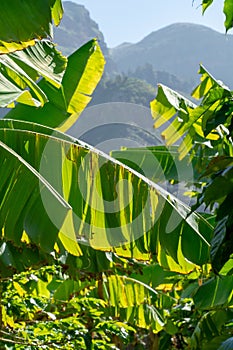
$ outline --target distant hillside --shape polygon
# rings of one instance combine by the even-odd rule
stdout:
[[[119,46],[111,50],[111,54],[113,59],[116,63],[119,70],[127,74],[129,70],[136,70],[138,66],[142,66],[149,63],[153,66],[156,71],[164,71],[175,75],[182,80],[197,82],[199,78],[197,73],[200,62],[218,79],[233,87],[233,75],[228,73],[233,71],[233,36],[229,34],[225,35],[217,32],[207,27],[199,25],[186,23],[179,24],[174,24],[159,30],[151,33],[138,43],[134,44],[127,43]]]
[[[129,102],[149,106],[149,102],[155,97],[156,93],[155,87],[156,87],[158,80],[154,79],[150,85],[145,76],[141,75],[137,76],[137,72],[131,74],[129,78],[117,75],[116,65],[111,58],[109,54],[109,50],[105,42],[103,33],[100,30],[98,24],[91,18],[87,9],[83,6],[70,1],[66,1],[63,3],[64,7],[64,15],[60,24],[59,27],[54,28],[54,39],[58,46],[64,54],[68,55],[92,38],[97,37],[107,62],[106,68],[107,76],[100,83],[95,91],[91,105],[107,102]],[[164,84],[165,83],[175,80],[167,72]]]
[[[150,102],[155,98],[156,94],[156,90],[155,85],[153,86],[149,84],[144,80],[139,79],[134,77],[129,77],[122,75],[118,75],[113,78],[105,78],[101,80],[94,93],[93,98],[90,105],[94,105],[109,102],[124,102],[133,103],[145,106],[149,108]]]
[[[194,84],[194,80],[185,80],[177,77],[176,75],[163,71],[156,70],[152,65],[153,64],[146,63],[145,65],[139,66],[133,71],[130,69],[127,73],[128,76],[142,80],[155,87],[156,86],[160,83],[162,83],[180,92],[189,94],[192,90]]]
[[[154,145],[163,143],[159,131],[154,129],[153,126],[154,121],[151,117],[151,113],[149,108],[131,103],[119,102],[110,102],[91,106],[86,108],[73,126],[69,129],[68,133],[73,136],[78,138],[108,153],[110,151],[114,149],[118,149],[122,146],[129,147],[134,147]]]

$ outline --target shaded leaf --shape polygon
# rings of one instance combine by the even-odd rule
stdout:
[[[197,324],[193,333],[191,337],[191,341],[192,349],[199,349],[200,347],[206,350],[216,349],[216,345],[219,344],[224,336],[220,336],[222,329],[225,323],[229,322],[232,318],[233,314],[231,310],[218,310],[205,313]],[[211,345],[212,339],[213,341]]]
[[[30,45],[35,45],[35,39],[40,39],[50,37],[52,36],[51,27],[52,19],[54,19],[56,26],[59,22],[62,14],[62,9],[61,0],[37,0],[39,1],[28,0],[20,3],[16,0],[9,2],[6,0],[2,0],[1,4],[0,27],[0,53],[6,53],[22,49]],[[13,7],[14,11],[11,11]]]
[[[216,277],[208,281],[198,288],[193,298],[196,307],[202,309],[209,309],[214,308],[218,306],[224,306],[229,301],[232,294],[233,276],[216,276]]]

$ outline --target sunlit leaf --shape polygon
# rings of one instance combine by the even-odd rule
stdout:
[[[46,94],[38,85],[36,81],[41,76],[45,77],[45,79],[58,88],[61,84],[62,77],[66,66],[66,59],[59,53],[51,42],[47,41],[43,41],[41,42],[37,42],[34,46],[27,49],[6,55],[0,55],[1,78],[0,83],[0,97],[1,95],[0,107],[8,107],[6,106],[14,107],[15,102],[32,106],[33,108],[41,106],[48,101]]]
[[[2,162],[12,162],[6,167],[2,167],[2,190],[8,193],[1,205],[2,221],[6,238],[15,240],[20,243],[24,230],[32,242],[38,244],[46,251],[52,251],[58,238],[69,252],[80,256],[81,252],[74,240],[88,244],[97,249],[121,252],[122,257],[135,254],[130,242],[136,241],[135,255],[156,252],[157,239],[167,255],[182,266],[186,259],[195,264],[202,264],[209,259],[209,243],[212,227],[199,215],[191,212],[188,207],[147,178],[106,155],[59,132],[55,133],[53,137],[49,138],[50,129],[39,125],[19,121],[1,120],[0,125],[0,134],[6,154],[9,152],[10,157],[4,156]],[[194,244],[196,249],[189,249],[190,238]],[[15,216],[13,206],[17,206],[17,216]],[[32,184],[27,186],[27,192],[24,188],[26,182]],[[50,239],[47,238],[48,227],[50,232]],[[12,208],[9,212],[8,205]],[[14,180],[17,173],[17,181]],[[15,195],[15,190],[17,194],[17,201]],[[11,200],[15,201],[10,205]]]
[[[213,0],[202,0],[202,12],[204,13],[207,8],[213,3]]]
[[[233,27],[233,4],[231,0],[224,0],[224,7],[223,11],[226,17],[225,21],[224,25],[225,24],[226,31],[227,31]]]
[[[50,84],[50,76],[41,74],[46,77],[38,83],[38,87],[44,92],[48,100],[44,107],[36,109],[26,105],[19,104],[7,114],[7,118],[10,118],[20,120],[26,120],[52,127],[56,127],[63,131],[67,130],[77,119],[83,110],[90,101],[93,92],[102,75],[104,67],[104,59],[98,44],[96,40],[92,40],[86,44],[72,54],[68,59],[66,70],[62,76],[58,75],[59,79],[56,81],[61,85],[60,89]]]

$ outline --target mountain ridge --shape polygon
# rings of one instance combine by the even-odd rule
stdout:
[[[155,31],[149,34],[137,43],[117,46],[110,51],[113,59],[116,63],[119,71],[126,73],[130,69],[135,69],[139,66],[147,63],[152,64],[156,70],[165,71],[186,79],[193,79],[196,84],[198,77],[197,72],[200,62],[218,79],[222,79],[226,84],[233,86],[233,78],[229,77],[229,71],[233,71],[233,35],[229,34],[226,35],[218,32],[206,26],[190,23],[175,23]]]
[[[170,24],[152,32],[147,35],[137,43],[123,43],[114,48],[108,48],[99,26],[90,16],[89,12],[84,5],[79,5],[71,1],[64,1],[64,15],[59,27],[54,29],[54,38],[62,52],[65,54],[69,54],[86,42],[94,37],[98,37],[100,45],[107,62],[105,72],[111,77],[122,74],[141,79],[151,83],[148,79],[136,75],[135,71],[141,71],[144,66],[148,64],[152,65],[154,72],[164,72],[177,77],[178,85],[169,87],[176,89],[180,87],[185,86],[193,88],[199,81],[198,70],[200,64],[204,65],[207,70],[217,79],[221,80],[227,85],[233,88],[233,77],[229,74],[233,69],[233,35],[229,34],[225,35],[213,29],[203,25],[186,22]],[[169,81],[175,81],[172,77]],[[166,84],[166,80],[160,82]],[[188,92],[189,88],[184,91]]]
[[[136,42],[125,42],[121,43],[118,45],[110,48],[110,50],[113,50],[125,45],[131,45],[138,44],[144,41],[148,38],[154,35],[155,33],[158,34],[170,29],[170,28],[174,27],[185,26],[189,27],[198,28],[209,31],[207,30],[209,30],[225,36],[226,35],[210,27],[200,24],[193,23],[189,22],[175,22],[173,23],[162,27],[151,32],[147,34],[140,40]],[[232,34],[226,34],[232,36],[233,36]]]

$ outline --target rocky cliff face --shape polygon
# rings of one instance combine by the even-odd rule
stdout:
[[[103,51],[107,51],[107,47],[104,41],[104,37],[102,33],[99,29],[98,24],[90,18],[90,15],[88,11],[83,5],[79,5],[74,3],[70,1],[63,2],[64,10],[64,14],[61,22],[59,26],[54,29],[54,36],[55,42],[57,42],[60,48],[63,49],[64,54],[69,54],[76,49],[94,37],[98,38],[102,47]]]
[[[54,28],[54,41],[58,44],[58,48],[62,51],[63,54],[68,55],[84,44],[88,41],[94,38],[98,39],[102,50],[105,57],[107,61],[107,71],[111,72],[115,69],[114,64],[110,58],[108,49],[104,39],[103,33],[100,30],[98,25],[95,21],[91,19],[89,12],[83,5],[79,5],[70,1],[65,1],[63,4],[64,10],[64,14],[61,22],[59,26]]]

